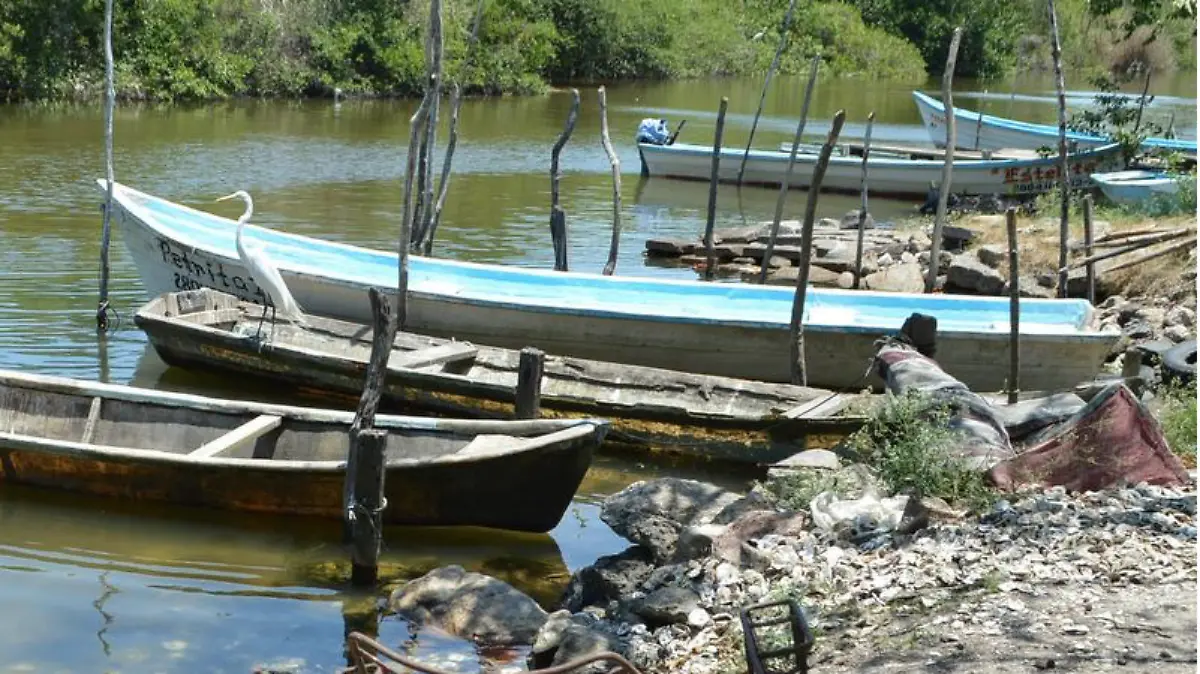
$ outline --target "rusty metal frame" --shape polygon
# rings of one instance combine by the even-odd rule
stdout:
[[[781,601],[761,604],[744,608],[739,612],[744,634],[744,644],[747,663],[751,674],[808,674],[808,657],[814,643],[814,639],[803,610],[795,600],[790,599]],[[756,628],[771,626],[790,623],[792,645],[767,651],[759,651],[759,635],[755,632]],[[795,667],[785,670],[767,669],[764,663],[768,660],[784,658],[789,656],[794,659]],[[788,607],[787,615],[756,621],[753,613],[781,607]]]
[[[347,637],[347,651],[353,665],[349,669],[342,670],[343,674],[408,674],[409,670],[426,674],[458,674],[422,663],[400,654],[359,632],[351,632]],[[608,651],[584,656],[560,665],[536,670],[529,670],[531,674],[566,674],[581,667],[598,662],[608,662],[613,664],[615,668],[609,670],[609,674],[642,674],[635,666],[617,653]]]

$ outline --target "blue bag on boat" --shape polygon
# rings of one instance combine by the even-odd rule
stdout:
[[[646,118],[641,121],[639,125],[636,137],[636,142],[641,142],[658,145],[663,145],[667,144],[670,138],[670,132],[667,125],[667,120],[661,119]]]

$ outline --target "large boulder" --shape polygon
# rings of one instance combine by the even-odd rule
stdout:
[[[893,292],[920,293],[924,291],[924,279],[920,265],[915,262],[895,264],[878,272],[865,276],[864,281],[866,289]]]
[[[711,484],[678,478],[664,478],[637,482],[605,499],[601,511],[601,519],[619,535],[650,550],[656,563],[668,563],[675,560],[679,533],[686,527],[712,523],[728,523],[747,510],[771,510],[770,506],[759,497],[744,497]]]
[[[649,628],[654,629],[666,625],[687,622],[690,614],[700,607],[699,596],[692,590],[680,587],[668,586],[653,591],[645,596],[632,601],[630,607],[631,612],[643,619]]]
[[[618,554],[600,557],[596,562],[577,571],[572,575],[560,605],[571,612],[577,612],[588,606],[598,605],[603,606],[609,602],[627,596],[648,579],[654,570],[652,552],[645,546],[633,546]]]
[[[598,628],[594,620],[589,619],[583,614],[573,615],[566,609],[550,614],[535,638],[527,664],[532,669],[542,669],[561,665],[589,655],[605,652],[624,653],[624,644],[612,634]],[[607,672],[611,667],[611,663],[598,662],[575,671],[579,674],[585,674]]]
[[[459,565],[438,568],[396,589],[389,598],[389,608],[414,622],[432,624],[453,635],[487,646],[506,646],[530,644],[548,616],[534,600],[503,581],[481,574],[466,571]]]
[[[977,256],[966,254],[954,256],[948,268],[946,284],[948,289],[952,288],[970,293],[986,295],[999,295],[1006,286],[1006,279],[1001,273],[980,261]]]

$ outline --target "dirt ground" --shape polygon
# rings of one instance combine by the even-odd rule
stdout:
[[[1197,582],[1194,578],[1156,585],[1102,586],[1042,586],[1036,595],[997,591],[908,617],[900,617],[869,635],[831,635],[833,644],[815,651],[809,661],[814,674],[853,672],[920,672],[1002,674],[1046,671],[1192,673],[1197,671]]]

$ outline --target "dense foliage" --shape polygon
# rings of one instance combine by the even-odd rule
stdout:
[[[366,95],[410,95],[422,88],[427,0],[115,0],[114,44],[121,97],[200,101],[235,96],[329,96],[335,88]],[[593,81],[633,78],[683,78],[764,72],[775,53],[787,0],[487,0],[478,47],[467,62],[467,40],[476,0],[445,0],[447,74],[471,93],[519,93],[543,89],[548,82]],[[802,72],[812,55],[820,52],[830,75],[918,80],[942,68],[950,36],[956,24],[966,27],[956,72],[964,76],[996,76],[1015,66],[1020,57],[1040,68],[1047,53],[1045,0],[824,0],[799,0],[780,68],[783,73]],[[88,99],[101,93],[104,0],[3,0],[0,4],[0,99]],[[1075,58],[1141,59],[1160,52],[1161,67],[1195,65],[1195,4],[1190,0],[1058,0],[1066,54]]]

